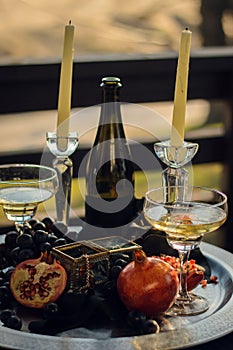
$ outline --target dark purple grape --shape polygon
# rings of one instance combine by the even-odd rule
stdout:
[[[6,321],[5,326],[12,329],[16,330],[20,330],[22,327],[22,322],[21,318],[16,315],[13,315],[9,317]]]
[[[44,242],[40,244],[39,247],[40,252],[47,252],[49,253],[51,251],[52,247],[50,243],[48,242]]]
[[[14,263],[17,264],[19,261],[19,253],[21,249],[19,246],[15,247],[11,252],[11,257]]]
[[[33,228],[34,232],[38,230],[42,230],[46,231],[46,225],[42,222],[40,221],[36,223],[33,225]]]
[[[0,287],[0,301],[4,303],[7,303],[11,298],[11,293],[8,287],[4,285],[3,285],[1,286]]]
[[[48,242],[53,246],[55,242],[58,238],[57,236],[52,233],[49,233],[48,236]]]
[[[28,248],[24,248],[26,249],[21,249],[19,252],[19,260],[20,262],[26,260],[34,258],[38,257],[37,256],[36,251],[32,249]]]
[[[5,278],[5,272],[2,270],[0,270],[0,278],[6,279]]]
[[[32,228],[33,228],[36,223],[41,222],[37,219],[33,218],[29,220],[28,223]]]
[[[42,220],[42,221],[45,225],[48,231],[52,230],[52,227],[54,223],[54,219],[50,217],[44,217]]]
[[[11,264],[11,251],[8,246],[4,243],[0,244],[0,269],[4,269],[5,268],[10,264]]]
[[[39,244],[47,242],[48,237],[48,233],[46,231],[42,230],[39,230],[35,231],[35,232],[33,237],[36,244],[39,245]]]
[[[4,285],[5,281],[6,281],[5,278],[1,277],[0,278],[0,286]]]
[[[10,268],[9,266],[5,272],[5,277],[6,281],[9,281],[11,277],[11,275],[15,268],[12,266],[10,266]]]
[[[158,323],[154,320],[153,319],[149,319],[144,322],[143,321],[142,328],[144,334],[150,334],[157,333],[159,331],[159,327]]]
[[[54,243],[54,247],[55,247],[67,244],[67,242],[65,238],[58,238]]]
[[[53,319],[58,315],[59,311],[59,307],[57,303],[49,303],[44,307],[43,312],[43,318],[48,319]]]
[[[146,315],[144,313],[137,311],[130,311],[128,314],[127,321],[130,327],[136,330],[141,330],[146,320]]]
[[[24,233],[24,234],[19,235],[17,239],[17,244],[20,248],[24,249],[25,248],[29,248],[33,247],[34,244],[32,236],[29,234]]]
[[[1,311],[0,314],[0,319],[3,324],[5,324],[8,318],[13,315],[16,315],[15,311],[11,309],[5,309]]]
[[[10,232],[6,233],[5,238],[5,244],[6,244],[8,248],[12,250],[13,249],[17,246],[17,238],[19,234],[17,233],[19,232],[13,231],[8,231]]]

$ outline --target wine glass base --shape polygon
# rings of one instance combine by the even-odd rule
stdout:
[[[208,310],[209,306],[208,300],[200,296],[190,293],[189,296],[190,297],[188,300],[184,300],[184,298],[182,298],[178,297],[173,305],[166,313],[166,315],[171,316],[192,316],[200,314]]]

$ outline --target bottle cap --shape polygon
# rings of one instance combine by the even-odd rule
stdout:
[[[120,87],[122,86],[120,78],[116,77],[104,77],[103,79],[102,77],[102,82],[100,86],[109,85],[117,86]]]

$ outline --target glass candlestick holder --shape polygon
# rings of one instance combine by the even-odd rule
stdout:
[[[74,153],[78,146],[78,137],[76,132],[70,132],[67,137],[58,137],[55,131],[46,133],[46,138],[48,147],[52,154],[56,157],[53,161],[53,168],[57,171],[59,182],[59,187],[55,196],[56,203],[57,221],[62,223],[68,224],[69,219],[69,215],[71,192],[71,187],[73,172],[73,165],[72,160],[68,157]],[[59,141],[66,146],[61,148],[57,146]]]
[[[154,144],[155,153],[160,160],[168,166],[162,173],[162,180],[163,186],[169,186],[173,188],[179,186],[183,186],[188,185],[189,177],[189,172],[183,167],[186,165],[192,160],[198,149],[199,145],[197,143],[187,142],[185,140],[181,146],[171,146],[170,139],[166,141],[158,142]],[[183,193],[179,194],[183,197]]]

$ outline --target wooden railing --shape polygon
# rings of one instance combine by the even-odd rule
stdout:
[[[174,80],[177,61],[177,55],[173,53],[143,56],[124,56],[106,57],[78,60],[74,64],[72,107],[82,107],[94,105],[100,103],[99,89],[95,88],[99,85],[100,77],[113,75],[121,77],[125,87],[122,92],[121,97],[122,101],[133,103],[144,102],[172,101],[174,92]],[[57,109],[60,63],[45,63],[0,65],[0,114],[23,112],[28,111]],[[191,53],[188,99],[224,100],[229,106],[231,113],[231,120],[233,120],[233,47],[205,49]],[[215,136],[209,135],[205,138],[192,139],[200,144],[200,150],[192,163],[222,162],[227,166],[226,180],[228,184],[227,189],[229,200],[229,216],[228,220],[229,232],[229,241],[233,250],[233,238],[230,240],[230,231],[233,227],[233,184],[231,180],[233,173],[233,129],[228,127],[228,131],[225,135]],[[39,152],[34,154],[0,155],[0,162],[16,162],[20,158],[20,162],[40,162],[41,155]],[[80,163],[87,151],[82,149],[74,159],[76,163]],[[148,148],[152,149],[152,144],[146,144]]]

